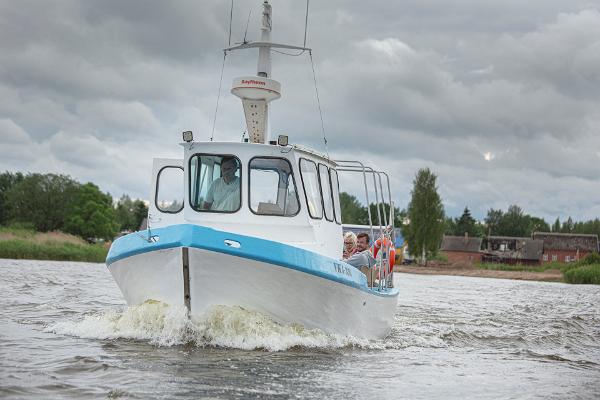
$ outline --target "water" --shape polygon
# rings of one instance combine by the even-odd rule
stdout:
[[[384,341],[370,341],[330,335],[296,326],[282,327],[261,315],[236,308],[217,308],[202,319],[186,320],[184,311],[155,302],[127,309],[108,271],[102,264],[11,260],[0,260],[0,398],[85,398],[138,399],[161,398],[348,398],[355,399],[510,398],[600,398],[600,287],[459,277],[402,275],[396,277],[401,293],[392,334]]]

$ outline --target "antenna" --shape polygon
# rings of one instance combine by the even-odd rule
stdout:
[[[278,81],[271,79],[271,49],[275,48],[282,49],[306,50],[311,51],[307,48],[271,42],[272,18],[272,6],[265,0],[263,4],[261,27],[261,40],[254,42],[246,42],[246,36],[242,44],[224,49],[225,52],[243,49],[258,48],[257,75],[234,78],[231,93],[240,98],[243,105],[249,138],[252,143],[266,143],[269,138],[269,127],[268,120],[269,112],[268,103],[281,97],[281,85]]]

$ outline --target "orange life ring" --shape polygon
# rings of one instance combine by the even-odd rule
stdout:
[[[382,246],[383,241],[383,247],[388,247],[389,272],[392,273],[395,261],[396,250],[393,244],[390,239],[384,238],[383,240],[380,238],[373,243],[373,254],[376,259],[378,253]]]

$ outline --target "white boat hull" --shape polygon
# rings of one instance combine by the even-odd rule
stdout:
[[[185,283],[186,278],[183,266],[183,247],[174,247],[133,255],[113,262],[108,267],[129,305],[140,304],[148,300],[155,300],[174,305],[186,305],[185,296],[189,294],[190,312],[195,315],[201,315],[214,305],[239,306],[248,310],[257,311],[269,316],[278,323],[287,324],[297,323],[309,328],[318,328],[326,332],[368,338],[383,338],[390,332],[397,303],[397,296],[384,295],[367,288],[358,288],[291,268],[205,249],[185,248],[189,256],[189,293],[186,292]]]

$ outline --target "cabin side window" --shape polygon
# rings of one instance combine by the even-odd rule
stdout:
[[[256,157],[251,160],[249,164],[250,177],[249,178],[249,205],[252,212],[261,215],[294,216],[299,213],[299,202],[291,165],[288,160],[282,158]]]
[[[331,183],[333,200],[335,215],[335,219],[338,224],[342,224],[341,217],[341,208],[339,194],[339,184],[337,172],[335,169],[331,168],[330,171],[330,179]]]
[[[164,166],[159,172],[156,179],[155,204],[158,210],[162,212],[175,214],[182,210],[184,205],[183,196],[184,191],[183,186],[183,170],[181,167],[169,166]]]
[[[325,217],[328,221],[334,221],[334,216],[333,203],[331,187],[329,176],[329,170],[327,166],[323,164],[318,165],[319,178],[320,186],[323,200],[323,204]]]
[[[301,158],[299,164],[300,165],[301,177],[304,189],[305,196],[310,216],[315,219],[321,219],[323,216],[322,200],[319,185],[319,181],[316,164],[312,161]]]
[[[190,184],[189,191],[191,207],[196,211],[207,212],[233,213],[239,210],[241,206],[241,164],[239,159],[232,155],[196,154],[191,157],[189,162]]]

